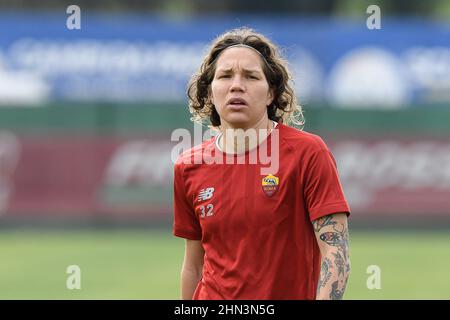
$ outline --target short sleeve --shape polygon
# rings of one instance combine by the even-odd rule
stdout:
[[[309,214],[310,222],[319,218],[330,214],[343,212],[350,215],[350,208],[345,198],[342,186],[340,182],[335,159],[323,142],[323,148],[314,151],[310,158],[306,169],[305,176],[304,196]]]
[[[201,227],[193,209],[192,204],[188,199],[185,189],[185,184],[183,176],[183,169],[182,164],[176,163],[174,167],[174,211],[173,234],[176,236],[192,240],[199,240],[202,238]]]

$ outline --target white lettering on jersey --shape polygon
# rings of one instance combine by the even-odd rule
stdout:
[[[212,198],[215,189],[213,188],[215,187],[210,187],[201,190],[198,196],[198,202],[204,201]]]
[[[210,216],[214,215],[213,208],[214,210],[214,208],[213,204],[208,204],[206,208],[204,207],[206,206],[202,205],[200,207],[201,214],[200,215],[201,218],[205,218],[205,216]],[[208,210],[206,213],[206,210],[207,209]]]

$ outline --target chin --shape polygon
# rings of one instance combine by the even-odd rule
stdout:
[[[224,120],[232,126],[235,127],[247,127],[247,125],[251,123],[250,119],[247,116],[243,115],[234,115],[230,116],[225,119]]]

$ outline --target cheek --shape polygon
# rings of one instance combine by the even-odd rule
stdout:
[[[258,91],[257,96],[260,102],[260,104],[264,104],[266,107],[271,101],[271,93],[268,87],[266,86],[262,86]]]
[[[219,86],[213,81],[211,84],[210,90],[210,94],[215,101],[219,95]]]
[[[227,90],[226,86],[225,86],[222,84],[212,82],[211,87],[211,96],[213,103],[217,106],[215,107],[220,107],[221,104],[224,103],[225,97],[226,99]]]

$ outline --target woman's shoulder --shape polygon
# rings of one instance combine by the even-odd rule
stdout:
[[[280,138],[286,143],[295,149],[302,148],[300,149],[313,151],[322,149],[327,150],[328,148],[322,137],[316,134],[310,132],[285,125],[281,124],[280,127]]]
[[[214,148],[215,141],[216,137],[214,136],[206,140],[199,144],[187,149],[185,148],[183,152],[178,156],[175,162],[175,166],[190,164],[197,164],[199,159],[203,159],[205,152],[211,152],[210,148]]]

